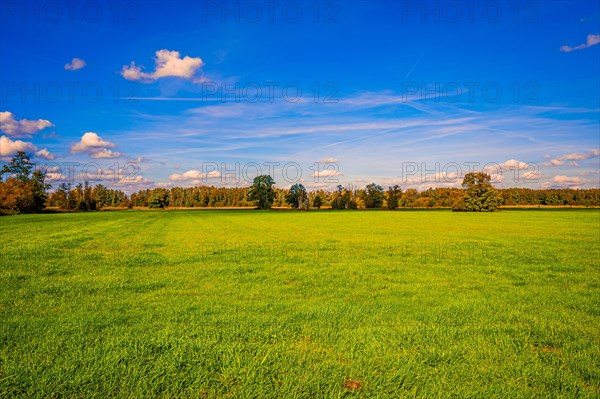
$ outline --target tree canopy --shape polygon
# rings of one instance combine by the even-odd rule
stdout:
[[[19,151],[11,160],[9,163],[4,165],[0,171],[0,209],[6,212],[38,212],[44,208],[47,197],[46,191],[50,188],[50,185],[45,183],[45,174],[39,170],[34,170],[35,165],[30,158],[25,152]],[[2,181],[5,175],[9,175],[6,181]]]
[[[295,183],[297,184],[292,185],[286,195],[286,202],[294,208],[302,209],[305,202],[308,198],[307,192],[304,186],[299,183]]]
[[[452,210],[458,211],[477,212],[492,212],[496,210],[501,203],[502,199],[494,189],[491,183],[491,179],[490,175],[482,172],[474,172],[465,174],[462,184],[462,186],[465,191],[464,198],[456,203]]]
[[[271,176],[267,175],[261,175],[254,178],[253,183],[248,193],[248,199],[255,202],[256,206],[261,209],[268,209],[272,207],[273,202],[275,198],[275,192],[273,188],[275,182]]]
[[[383,204],[384,200],[384,191],[381,186],[374,183],[370,183],[372,184],[367,185],[363,195],[364,204],[366,208],[381,208]]]

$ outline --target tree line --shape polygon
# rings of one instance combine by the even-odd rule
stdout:
[[[446,208],[451,208],[456,211],[493,211],[503,205],[528,206],[544,205],[567,206],[600,206],[600,189],[532,189],[518,188],[494,189],[490,176],[484,173],[470,173],[464,176],[462,188],[432,188],[420,192],[415,189],[403,189],[397,185],[385,189],[374,182],[363,188],[339,185],[333,190],[319,190],[308,192],[302,184],[298,183],[286,190],[274,187],[275,182],[270,175],[256,176],[251,187],[239,187],[231,188],[207,186],[144,189],[133,193],[128,196],[122,191],[108,188],[101,184],[91,186],[87,181],[76,184],[61,183],[50,193],[51,186],[45,182],[45,173],[35,169],[35,164],[26,153],[20,152],[0,170],[0,213],[37,212],[50,208],[78,211],[90,211],[113,207],[124,208],[142,207],[155,208],[178,207],[257,207],[263,209],[275,207],[288,207],[307,210],[311,208],[352,209]]]

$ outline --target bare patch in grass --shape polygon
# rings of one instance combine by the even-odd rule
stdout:
[[[343,387],[346,389],[352,391],[356,391],[361,390],[364,384],[360,381],[352,379],[348,379],[344,382]]]
[[[559,349],[548,346],[535,346],[530,349],[535,352],[539,352],[548,353],[561,354],[561,350]]]

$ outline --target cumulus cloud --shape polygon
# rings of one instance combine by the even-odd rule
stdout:
[[[560,51],[567,52],[584,49],[595,45],[600,43],[600,35],[596,35],[590,34],[587,37],[587,42],[576,46],[572,47],[565,45],[561,47],[560,46]]]
[[[54,126],[50,121],[42,119],[32,120],[23,119],[19,120],[15,119],[15,115],[7,111],[0,112],[0,131],[9,136],[19,138],[28,137],[46,128]]]
[[[528,170],[523,172],[519,175],[519,179],[524,180],[528,180],[537,181],[541,176],[541,172],[538,170],[534,169],[532,170]]]
[[[405,176],[401,179],[395,179],[383,183],[385,186],[404,185],[423,187],[426,189],[430,187],[460,187],[464,176],[456,172],[444,171],[445,172],[429,173],[423,173],[416,175]],[[366,179],[364,182],[367,183]]]
[[[536,164],[520,161],[515,159],[511,159],[499,164],[492,163],[486,166],[484,172],[489,174],[493,183],[501,183],[505,181],[507,176],[519,180],[537,180],[541,175]]]
[[[210,172],[206,173],[201,172],[197,170],[189,170],[181,174],[172,174],[169,176],[169,180],[174,181],[185,181],[192,180],[192,184],[199,184],[201,180],[205,180],[209,178],[217,178],[221,177],[221,173],[217,170],[214,170]]]
[[[515,178],[522,180],[537,180],[541,175],[536,165],[514,159],[510,159],[500,164],[500,169],[496,175],[492,175],[493,181],[500,182],[505,181],[503,173],[509,171],[514,171]]]
[[[141,67],[136,65],[133,60],[129,66],[122,66],[121,74],[125,79],[150,83],[164,77],[178,77],[195,81],[201,81],[201,77],[195,77],[196,73],[204,64],[201,58],[197,57],[192,57],[186,56],[181,59],[181,54],[177,51],[171,51],[164,49],[156,52],[156,56],[154,60],[155,64],[155,71],[150,73],[143,72]]]
[[[593,154],[582,154],[572,153],[570,154],[564,155],[559,158],[561,160],[575,160],[573,161],[581,160],[585,160],[591,158]]]
[[[566,161],[572,161],[567,164],[574,166],[578,166],[576,161],[580,161],[595,158],[600,156],[600,151],[596,149],[592,149],[589,153],[584,154],[578,153],[572,153],[563,155],[542,164],[544,166],[560,166],[565,165]]]
[[[46,172],[45,176],[45,180],[50,181],[65,181],[69,178],[68,177],[61,173],[57,172]]]
[[[32,143],[19,140],[12,140],[6,136],[0,136],[0,157],[10,157],[15,155],[19,151],[30,152],[34,152],[37,157],[49,160],[55,160],[55,155],[51,153],[45,148],[38,150],[38,147]]]
[[[42,158],[48,160],[54,160],[55,158],[55,154],[52,154],[45,148],[42,149],[38,151],[34,154],[40,158]]]
[[[583,179],[579,177],[574,176],[572,177],[561,175],[555,175],[551,180],[551,182],[559,185],[568,186],[578,185],[582,183],[583,183]]]
[[[100,159],[105,159],[116,158],[122,155],[120,152],[109,150],[109,148],[114,148],[116,144],[103,140],[99,135],[94,132],[87,132],[81,137],[80,141],[71,145],[71,154],[80,153],[85,153],[89,154],[91,158]]]
[[[92,152],[90,155],[91,158],[98,159],[110,159],[119,157],[122,154],[119,152],[117,152],[104,148],[99,151],[95,152]]]
[[[85,67],[86,66],[86,62],[82,59],[78,58],[73,58],[71,62],[65,64],[64,69],[67,70],[73,71],[81,69]]]
[[[9,157],[15,155],[19,151],[23,151],[28,152],[37,150],[37,147],[33,144],[28,142],[24,142],[20,140],[15,140],[13,141],[9,138],[5,136],[0,136],[0,157]]]
[[[510,159],[500,164],[500,167],[504,170],[525,170],[529,168],[529,164],[525,162],[519,161],[514,159]]]

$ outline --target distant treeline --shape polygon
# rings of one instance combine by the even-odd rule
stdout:
[[[89,211],[110,207],[129,207],[129,201],[127,195],[123,192],[119,190],[110,189],[102,185],[90,186],[88,182],[80,183],[73,187],[69,184],[64,183],[60,184],[56,190],[47,197],[46,206],[51,207],[56,207],[67,210]]]
[[[129,206],[158,208],[169,207],[243,207],[254,206],[254,201],[247,200],[249,188],[222,188],[210,186],[197,186],[199,187],[183,188],[177,187],[169,189],[160,188],[144,190],[131,194],[128,202]],[[593,206],[600,206],[600,189],[553,189],[537,190],[521,188],[496,189],[501,198],[501,205],[516,205]],[[333,191],[320,190],[307,193],[310,207],[332,207],[338,209],[377,208],[388,208],[389,189],[380,196],[381,200],[376,200],[370,205],[369,201],[374,196],[365,189],[343,188]],[[464,190],[460,188],[431,188],[425,191],[419,192],[414,189],[399,190],[398,208],[428,208],[451,207],[463,198]],[[275,188],[275,198],[273,202],[273,207],[292,206],[286,199],[289,190]]]
[[[45,174],[34,169],[35,165],[26,153],[20,151],[11,161],[0,169],[0,213],[38,212],[49,206],[66,210],[89,211],[105,208],[122,208],[145,207],[154,208],[177,207],[254,207],[266,208],[287,206],[302,209],[326,207],[336,209],[385,208],[389,209],[406,208],[452,208],[458,211],[492,211],[501,205],[526,206],[548,205],[557,206],[600,206],[600,189],[541,189],[537,190],[521,188],[494,189],[490,182],[490,176],[482,173],[471,173],[464,177],[463,188],[433,188],[420,192],[414,189],[402,189],[397,185],[386,189],[374,183],[361,188],[339,186],[332,191],[320,190],[308,192],[302,184],[295,184],[288,190],[275,188],[273,179],[269,176],[260,176],[256,178],[252,187],[238,188],[227,188],[210,186],[159,188],[141,190],[128,196],[122,191],[108,188],[100,184],[92,187],[87,181],[74,185],[62,183],[50,193],[51,186],[45,182]]]

